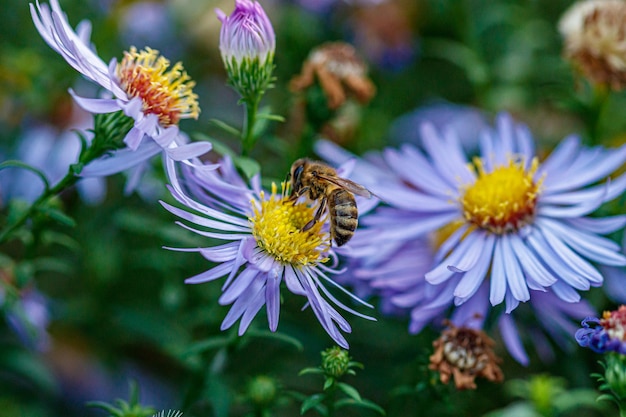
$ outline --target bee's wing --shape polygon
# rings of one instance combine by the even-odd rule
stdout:
[[[359,184],[347,179],[339,177],[333,177],[318,173],[317,176],[318,178],[331,183],[354,194],[368,198],[371,198],[373,194],[366,188]]]

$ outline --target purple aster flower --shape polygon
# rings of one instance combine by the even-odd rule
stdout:
[[[602,180],[626,161],[626,146],[613,150],[583,148],[576,137],[568,138],[541,164],[534,158],[530,134],[523,126],[515,125],[507,115],[500,115],[495,129],[486,130],[481,136],[480,155],[470,168],[454,130],[448,129],[441,135],[429,123],[422,126],[422,151],[407,143],[399,151],[388,149],[381,154],[368,154],[357,162],[352,177],[378,195],[387,205],[360,219],[363,226],[351,241],[350,247],[339,251],[348,259],[351,274],[343,281],[358,288],[361,294],[375,293],[394,306],[410,312],[410,332],[416,333],[429,323],[441,323],[454,306],[451,323],[466,327],[471,320],[479,327],[490,313],[489,306],[506,301],[506,313],[511,313],[521,301],[530,301],[530,308],[541,325],[532,328],[521,326],[522,333],[530,332],[541,357],[549,358],[552,352],[544,334],[561,346],[568,344],[563,335],[573,331],[570,321],[592,311],[576,291],[602,284],[602,276],[587,260],[618,267],[626,262],[617,244],[601,236],[623,228],[626,216],[602,218],[585,217],[601,204],[622,194],[626,186],[626,175],[609,182],[581,189]],[[495,316],[509,351],[521,363],[529,362],[515,323],[523,313]],[[327,142],[319,142],[316,151],[325,158],[339,164],[352,155]]]
[[[216,9],[217,16],[222,23],[219,46],[222,58],[229,76],[229,81],[238,92],[245,98],[253,97],[264,91],[270,85],[276,43],[274,30],[270,21],[260,4],[256,1],[244,0],[235,0],[235,10],[228,17],[223,11]]]
[[[626,356],[626,305],[621,305],[616,311],[604,311],[602,318],[592,317],[585,318],[582,322],[582,328],[578,329],[575,334],[576,341],[583,347],[588,347],[597,353],[616,352]]]
[[[119,64],[114,57],[108,65],[92,50],[89,40],[92,25],[87,21],[82,21],[74,32],[57,0],[51,0],[49,4],[30,4],[31,13],[35,26],[47,44],[58,53],[75,69],[88,79],[106,89],[115,98],[81,98],[70,89],[71,94],[80,106],[93,113],[107,113],[122,111],[134,120],[134,125],[123,140],[128,148],[118,151],[120,160],[124,161],[115,172],[120,172],[163,151],[171,158],[177,160],[186,160],[207,152],[211,147],[209,143],[183,143],[179,138],[178,121],[184,118],[198,118],[199,110],[197,97],[192,90],[194,84],[179,62],[170,68],[170,62],[155,50],[149,48],[139,51],[132,46]],[[143,141],[146,136],[152,141]]]
[[[186,208],[181,209],[162,202],[166,209],[197,228],[178,222],[181,226],[210,239],[210,246],[175,250],[198,253],[217,265],[185,281],[191,284],[203,283],[226,277],[219,303],[232,306],[221,327],[224,331],[240,319],[239,334],[243,334],[261,308],[265,305],[270,329],[274,332],[278,326],[280,307],[280,289],[283,281],[290,292],[304,297],[323,327],[336,343],[347,349],[348,343],[340,331],[351,332],[351,327],[332,304],[363,318],[372,319],[344,305],[326,287],[333,287],[347,294],[358,302],[369,306],[334,282],[329,276],[337,273],[336,265],[337,257],[331,245],[327,222],[318,222],[306,232],[301,230],[314,216],[315,208],[304,204],[285,203],[290,199],[285,188],[279,193],[275,184],[269,192],[261,189],[259,175],[252,178],[250,186],[241,178],[229,159],[223,159],[218,170],[208,171],[181,165],[179,170],[172,159],[166,162],[168,176],[171,183],[170,191],[175,199]]]
[[[601,236],[621,229],[626,223],[626,216],[599,218],[586,217],[602,204],[622,194],[626,188],[626,175],[594,186],[626,162],[626,146],[617,149],[583,148],[576,136],[567,137],[542,164],[534,154],[532,138],[525,126],[515,124],[507,114],[498,116],[495,129],[484,131],[481,137],[480,154],[469,163],[454,132],[449,130],[440,133],[428,124],[422,125],[424,153],[409,144],[399,150],[387,149],[382,155],[389,169],[396,174],[398,182],[362,182],[389,205],[362,221],[378,232],[378,240],[406,241],[429,236],[439,242],[433,268],[425,274],[426,281],[434,285],[453,283],[454,304],[460,305],[471,297],[485,280],[489,281],[489,300],[493,306],[506,300],[507,313],[530,298],[530,290],[542,291],[548,288],[564,301],[577,302],[580,297],[576,290],[585,290],[602,284],[603,277],[589,261],[612,266],[626,265],[626,257],[619,252],[619,244]]]

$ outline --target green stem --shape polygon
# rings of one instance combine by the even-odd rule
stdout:
[[[326,416],[329,417],[334,417],[335,409],[335,403],[337,390],[337,386],[336,385],[337,381],[333,381],[335,382],[330,386],[327,394],[325,400],[326,405],[327,409],[327,413]]]
[[[100,119],[96,118],[94,133],[97,136],[93,139],[91,147],[84,147],[76,164],[70,166],[65,176],[51,188],[47,188],[31,205],[27,210],[0,232],[0,245],[10,239],[16,230],[20,228],[54,197],[75,184],[82,178],[78,176],[85,165],[106,153],[109,148],[101,146],[93,146],[93,144],[106,141],[101,141],[96,138],[100,132],[103,138],[110,139],[108,133],[104,128],[110,127],[109,123],[113,123],[115,115],[101,115]],[[132,120],[127,118],[126,126],[122,125],[117,133],[120,135],[125,135],[132,125]]]
[[[242,152],[243,156],[248,156],[253,148],[256,141],[256,138],[254,134],[254,126],[255,126],[258,109],[259,101],[259,97],[255,97],[253,98],[245,99],[245,109],[246,115],[244,129],[242,131]]]
[[[80,178],[76,176],[70,168],[70,170],[63,179],[62,179],[54,186],[48,189],[31,205],[27,211],[26,211],[4,230],[0,234],[0,244],[8,240],[17,229],[18,229],[42,207],[46,203],[53,197],[59,194],[67,188],[75,184]]]
[[[609,89],[605,86],[597,85],[592,87],[591,97],[588,105],[587,120],[587,127],[589,136],[587,146],[593,146],[598,144],[600,140],[599,135],[600,135],[601,121],[602,114],[609,98]]]

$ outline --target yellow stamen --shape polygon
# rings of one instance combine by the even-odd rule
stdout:
[[[253,202],[254,212],[254,217],[249,219],[252,226],[252,232],[259,246],[280,262],[297,267],[311,265],[329,260],[324,256],[330,246],[329,234],[321,231],[324,222],[318,222],[310,229],[303,233],[302,229],[314,216],[314,209],[306,205],[287,202],[288,198],[285,194],[286,188],[284,184],[282,195],[277,195],[277,185],[272,183],[272,193],[269,199],[265,199],[262,191],[260,202]]]
[[[118,66],[117,71],[121,86],[131,98],[139,97],[142,101],[144,113],[157,115],[162,126],[176,125],[180,119],[187,118],[197,119],[200,111],[197,96],[192,89],[195,84],[184,70],[182,65],[179,61],[169,70],[170,61],[159,55],[158,51],[148,48],[138,52],[135,47],[131,47],[130,51],[124,53],[124,58]]]
[[[534,158],[527,172],[524,167],[524,162],[510,158],[508,165],[497,167],[491,172],[485,172],[482,161],[476,157],[470,167],[477,171],[478,178],[474,184],[467,186],[460,201],[462,203],[465,220],[481,228],[486,229],[494,233],[501,234],[517,230],[532,220],[535,213],[537,198],[540,190],[541,180],[534,182],[533,178],[538,166],[538,160]]]

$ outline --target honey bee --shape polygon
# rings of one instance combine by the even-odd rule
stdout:
[[[354,194],[365,197],[370,198],[373,194],[364,187],[347,179],[339,177],[335,169],[322,162],[302,158],[295,161],[291,167],[289,175],[292,189],[288,201],[295,202],[300,196],[305,195],[312,201],[320,200],[319,206],[312,220],[303,227],[302,231],[310,230],[319,220],[327,208],[329,209],[331,239],[339,246],[346,244],[353,236],[358,224],[358,212]]]

